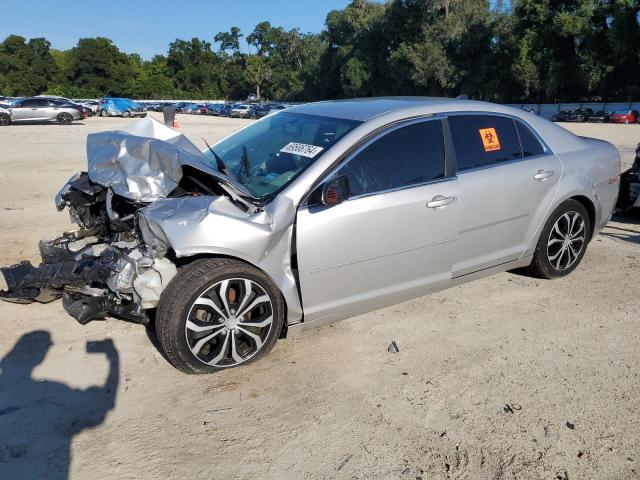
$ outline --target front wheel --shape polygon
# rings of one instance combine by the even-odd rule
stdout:
[[[66,113],[61,113],[57,118],[58,122],[62,125],[68,125],[72,123],[73,119],[73,118],[70,114]]]
[[[131,116],[131,112],[129,111],[125,111],[126,112],[123,112],[122,116],[124,117],[122,118],[127,118]]]
[[[4,113],[0,113],[0,126],[7,126],[11,124],[11,118],[8,114]]]
[[[590,237],[592,228],[587,210],[578,200],[569,199],[556,209],[548,219],[538,241],[534,255],[533,262],[528,269],[537,276],[548,279],[559,278],[567,275],[577,268],[583,257]]]
[[[174,367],[188,374],[209,373],[257,360],[271,350],[280,334],[284,323],[284,303],[280,292],[268,276],[261,271],[238,260],[223,258],[199,259],[182,268],[163,293],[156,315],[156,331],[161,348]]]

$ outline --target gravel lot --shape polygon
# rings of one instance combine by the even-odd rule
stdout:
[[[640,280],[640,217],[617,218],[591,244],[580,268],[566,279],[546,282],[508,272],[280,341],[270,356],[255,364],[211,376],[186,376],[173,369],[150,343],[144,327],[110,319],[81,326],[65,314],[60,303],[24,306],[0,303],[0,479],[71,478],[156,479],[160,478],[221,479],[267,478],[272,479],[376,478],[425,479],[631,479],[640,477]],[[56,213],[52,197],[72,173],[84,168],[86,134],[126,125],[128,120],[92,118],[75,125],[22,125],[0,128],[0,265],[37,257],[37,241],[71,227],[67,215]],[[632,163],[634,147],[640,140],[640,125],[565,125],[574,132],[611,141],[621,150],[625,170]],[[179,116],[183,132],[204,146],[201,136],[211,143],[245,124],[245,120]],[[111,339],[115,348],[107,354],[87,353],[87,342]],[[391,339],[399,345],[398,355],[386,352]]]

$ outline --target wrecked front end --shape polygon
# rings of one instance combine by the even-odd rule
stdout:
[[[161,232],[154,232],[153,211],[163,202],[185,206],[172,213],[178,223],[217,214],[215,205],[224,204],[225,214],[231,212],[237,217],[246,217],[257,212],[260,208],[240,196],[243,192],[207,165],[201,152],[183,136],[151,119],[143,119],[123,131],[107,132],[89,135],[87,146],[88,170],[72,177],[56,196],[56,208],[60,211],[67,209],[77,228],[54,239],[40,242],[41,263],[37,266],[25,261],[11,267],[0,268],[0,299],[17,303],[48,302],[61,298],[66,311],[81,324],[111,316],[139,323],[148,323],[150,311],[158,305],[163,290],[177,273],[177,260],[170,245]]]
[[[141,241],[136,228],[136,213],[144,204],[114,195],[112,189],[92,182],[87,172],[83,172],[69,180],[55,199],[59,211],[68,208],[71,218],[80,227],[55,239],[40,242],[39,246],[42,263],[37,267],[26,261],[14,266],[0,269],[7,287],[5,291],[0,292],[0,299],[21,303],[48,302],[62,297],[65,310],[82,324],[111,315],[142,323],[147,320],[144,308],[156,307],[163,286],[169,282],[177,272],[176,265],[167,258],[153,257]]]

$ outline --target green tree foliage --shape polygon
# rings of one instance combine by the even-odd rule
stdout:
[[[246,37],[236,25],[212,37],[213,43],[199,38],[172,41],[166,54],[147,60],[120,51],[108,38],[83,38],[69,51],[52,50],[46,38],[26,39],[12,34],[0,44],[0,93],[4,95],[31,95],[45,92],[75,97],[126,96],[137,98],[214,98],[239,99],[254,91],[264,98],[295,101],[381,95],[468,95],[472,98],[501,102],[539,101],[624,100],[640,98],[640,0],[389,0],[385,1],[353,0],[345,9],[332,11],[326,16],[326,28],[319,34],[307,34],[261,22]]]
[[[50,50],[50,44],[45,38],[34,38],[27,42],[25,38],[15,35],[9,35],[0,45],[0,91],[7,95],[33,95],[41,93],[46,90],[49,82],[53,80],[57,72],[57,66]]]

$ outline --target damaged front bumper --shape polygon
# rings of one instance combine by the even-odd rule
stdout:
[[[0,292],[0,299],[17,303],[48,302],[61,298],[66,311],[81,324],[111,316],[141,323],[149,321],[146,310],[157,307],[162,291],[177,273],[176,265],[167,258],[151,258],[140,243],[123,241],[111,243],[94,242],[88,238],[75,239],[72,233],[53,240],[40,242],[41,262],[37,267],[26,261],[11,267],[0,268],[0,275],[4,278],[5,290]]]

